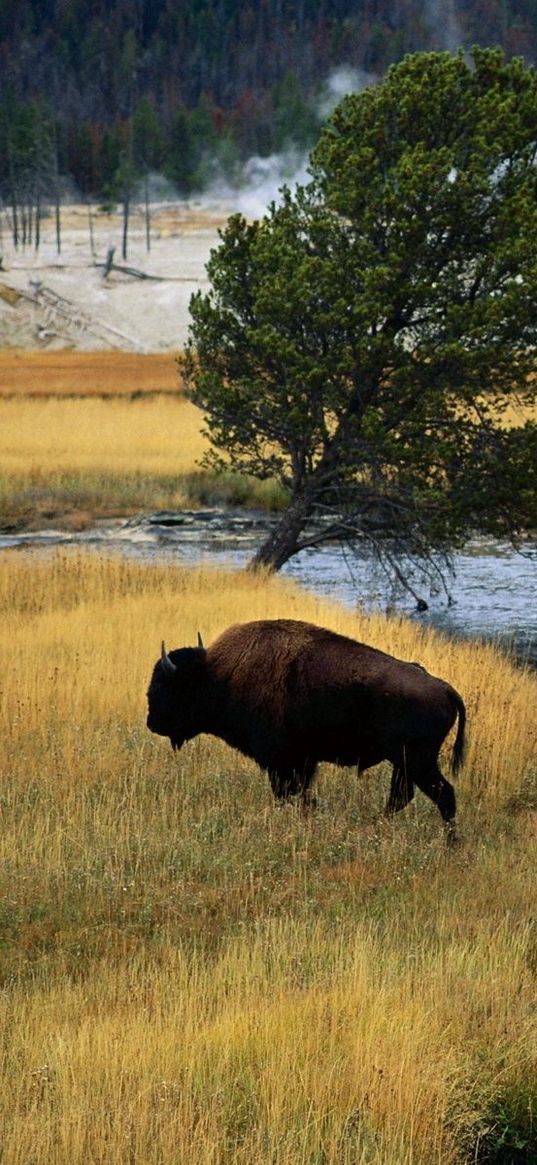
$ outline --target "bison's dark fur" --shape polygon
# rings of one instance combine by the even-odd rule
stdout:
[[[266,620],[230,626],[209,648],[183,648],[162,654],[154,669],[148,693],[148,729],[169,738],[175,750],[200,733],[214,734],[256,761],[268,774],[274,795],[281,800],[300,793],[304,805],[310,803],[310,788],[318,762],[325,761],[364,770],[386,759],[394,766],[386,812],[392,814],[409,804],[416,784],[437,806],[452,838],[454,834],[455,797],[452,785],[443,777],[437,764],[440,747],[459,714],[452,760],[453,772],[461,766],[464,747],[465,705],[453,687],[412,663],[406,663],[370,647],[311,624],[290,620]]]

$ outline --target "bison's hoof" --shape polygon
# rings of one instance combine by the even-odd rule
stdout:
[[[445,833],[446,843],[449,848],[456,848],[460,843],[460,839],[457,833],[455,825],[453,822],[448,822],[445,827],[446,831]]]

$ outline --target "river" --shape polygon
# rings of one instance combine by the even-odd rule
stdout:
[[[396,594],[370,557],[350,555],[334,544],[302,552],[283,567],[282,574],[297,580],[303,587],[352,607],[358,604],[366,610],[394,610],[453,635],[491,640],[537,668],[537,543],[528,545],[529,556],[516,553],[510,545],[476,537],[454,556],[455,577],[448,580],[452,604],[441,591],[433,595],[424,585],[420,592],[430,605],[426,612],[418,613],[412,596]],[[0,549],[57,546],[81,546],[108,553],[125,553],[144,560],[240,567],[244,566],[267,531],[268,516],[254,511],[229,511],[213,509],[174,514],[163,513],[120,521],[106,521],[80,533],[50,530],[0,536]]]

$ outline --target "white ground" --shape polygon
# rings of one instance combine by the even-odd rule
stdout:
[[[146,250],[145,219],[140,209],[131,216],[127,260],[121,259],[122,215],[91,211],[93,251],[91,247],[90,218],[87,207],[71,205],[62,211],[61,254],[57,253],[53,215],[42,221],[40,251],[31,246],[14,251],[7,222],[2,221],[0,284],[0,347],[50,348],[73,347],[84,349],[111,347],[150,352],[181,349],[186,339],[189,319],[188,306],[192,292],[207,285],[205,267],[211,248],[218,244],[218,230],[234,207],[221,204],[210,209],[169,203],[151,208],[151,250]],[[114,262],[159,277],[160,281],[143,280],[115,271],[104,279],[103,268],[109,247],[115,247]]]

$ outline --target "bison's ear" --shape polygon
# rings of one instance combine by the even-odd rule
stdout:
[[[198,647],[199,648],[204,648],[204,646],[200,632],[198,631],[197,635]]]
[[[177,669],[175,665],[166,652],[165,645],[164,641],[162,641],[161,648],[161,663],[164,670],[170,676],[175,674]]]

